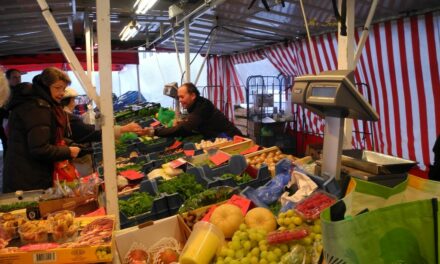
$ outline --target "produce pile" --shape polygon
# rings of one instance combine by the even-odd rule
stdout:
[[[247,173],[245,172],[240,175],[233,174],[229,173],[224,174],[220,176],[221,179],[225,179],[232,178],[238,186],[239,185],[244,184],[249,182],[250,181],[254,179]]]
[[[171,194],[177,193],[182,196],[183,199],[186,200],[192,196],[199,193],[204,191],[203,186],[197,182],[194,175],[186,173],[183,173],[176,177],[170,180],[160,182],[158,188],[160,193],[164,193]]]
[[[12,216],[7,214],[2,216],[2,220],[3,224],[12,221],[17,221],[13,224],[16,225],[14,229],[10,229],[6,232],[4,228],[0,228],[0,253],[5,253],[22,252],[28,250],[27,244],[36,249],[41,247],[40,251],[52,248],[68,248],[90,246],[110,243],[113,231],[113,219],[106,217],[97,218],[88,224],[74,218],[74,213],[70,211],[60,211],[48,216],[48,220],[35,220],[29,221],[19,216]],[[21,244],[21,247],[6,247],[12,240],[14,245]],[[49,244],[51,248],[46,248]],[[55,242],[50,244],[46,242]]]
[[[130,217],[142,214],[147,212],[151,210],[154,199],[155,198],[145,192],[133,192],[130,198],[126,200],[121,199],[118,201],[120,210],[122,213],[128,217]]]
[[[200,143],[195,143],[196,148],[199,149],[206,149],[215,146],[217,146],[223,143],[229,142],[231,141],[226,138],[215,138],[214,141],[208,140],[201,140]]]
[[[248,212],[243,221],[237,220],[224,222],[225,218],[213,221],[211,216],[211,222],[217,225],[222,229],[226,228],[225,235],[230,233],[231,240],[220,250],[215,259],[214,263],[318,263],[319,258],[322,250],[322,240],[320,220],[307,221],[293,210],[289,210],[279,214],[275,223],[275,218],[269,210],[262,208],[255,208]],[[228,214],[235,214],[230,210]]]
[[[285,158],[294,161],[294,157],[292,155],[288,155],[284,154],[278,149],[267,152],[264,152],[260,154],[256,155],[252,154],[245,155],[247,163],[259,170],[262,164],[266,164],[267,165],[269,170],[274,176],[275,172],[275,165],[281,160]]]

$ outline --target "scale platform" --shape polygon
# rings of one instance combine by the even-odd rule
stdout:
[[[402,173],[406,173],[413,167],[418,164],[417,162],[405,159],[384,154],[372,151],[364,150],[343,150],[341,160],[342,165],[350,167],[370,173],[375,175],[398,174]]]

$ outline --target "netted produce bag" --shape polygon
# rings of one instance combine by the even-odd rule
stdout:
[[[174,238],[170,237],[164,237],[157,242],[149,248],[147,252],[150,257],[148,263],[156,264],[171,263],[178,263],[178,259],[182,249],[182,247],[178,241]]]

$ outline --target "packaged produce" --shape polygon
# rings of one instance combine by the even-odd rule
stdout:
[[[47,221],[43,220],[39,220],[41,221],[29,221],[24,223],[18,228],[18,232],[20,236],[21,244],[38,243],[47,242],[48,240],[49,227]]]
[[[210,223],[206,222],[198,222],[195,226],[185,246],[179,259],[179,264],[202,264],[209,263],[221,247],[224,242],[224,237],[222,232],[214,225]]]
[[[320,214],[322,211],[336,202],[336,198],[331,195],[326,193],[322,191],[317,191],[297,204],[295,207],[295,211],[302,216],[305,220],[313,220],[318,219]]]
[[[291,242],[293,240],[299,240],[305,238],[309,233],[307,229],[298,229],[296,230],[290,230],[274,231],[269,233],[266,238],[269,244],[279,244]]]
[[[58,243],[64,243],[68,241],[73,241],[77,236],[79,227],[78,223],[74,223],[75,212],[64,210],[51,214],[47,217],[47,221],[50,227],[50,232],[51,230],[53,240]]]

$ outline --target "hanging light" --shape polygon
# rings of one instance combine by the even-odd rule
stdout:
[[[121,41],[126,41],[131,38],[135,37],[140,30],[141,30],[141,26],[135,21],[133,20],[127,25],[126,25],[120,33],[119,36]]]
[[[158,0],[137,0],[134,5],[136,15],[137,14],[146,14],[148,10],[152,8],[153,6],[157,1]]]

